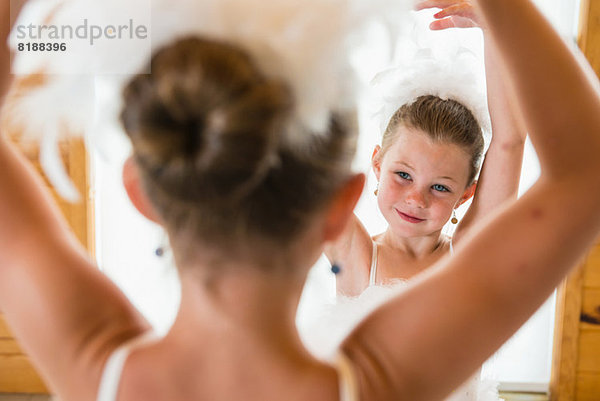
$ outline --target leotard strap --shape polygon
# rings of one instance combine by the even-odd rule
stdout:
[[[337,370],[339,379],[340,401],[359,401],[359,390],[358,383],[352,363],[340,350],[337,356]]]
[[[370,274],[369,285],[371,286],[376,284],[377,264],[377,259],[378,253],[377,244],[374,242],[372,242],[373,248],[372,257],[372,261],[370,269]]]
[[[150,343],[159,337],[153,332],[149,332],[132,339],[120,346],[114,351],[106,362],[98,390],[97,401],[116,401],[123,368],[128,357],[133,350],[148,343]]]

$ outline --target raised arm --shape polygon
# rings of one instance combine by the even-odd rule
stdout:
[[[487,357],[514,333],[539,306],[597,238],[600,228],[600,162],[596,155],[600,152],[600,95],[588,66],[581,63],[529,0],[480,0],[478,4],[491,34],[497,43],[509,77],[516,90],[517,102],[540,160],[542,171],[540,179],[523,197],[510,206],[506,205],[472,230],[459,250],[414,280],[409,288],[366,320],[344,344],[344,349],[358,368],[363,398],[374,400],[392,399],[417,401],[441,399],[484,362]]]
[[[149,326],[117,288],[105,277],[87,257],[61,216],[58,208],[38,176],[27,162],[4,137],[4,133],[0,132],[0,239],[0,307],[10,327],[53,391],[62,390],[59,394],[63,399],[93,400],[95,389],[99,381],[102,365],[111,350],[121,342],[146,330]],[[0,40],[2,68],[0,78],[1,87],[5,88],[10,80],[8,60],[9,52],[5,45],[9,27],[9,0],[2,0],[0,7]]]
[[[491,117],[492,137],[489,148],[485,156],[478,181],[477,188],[471,205],[454,233],[453,240],[455,244],[460,243],[462,238],[476,222],[488,215],[505,202],[516,199],[518,193],[525,140],[527,134],[523,124],[518,117],[518,111],[514,110],[514,106],[509,100],[509,87],[506,83],[501,67],[500,56],[494,42],[488,33],[484,31],[485,45],[485,59],[488,105]]]
[[[484,45],[488,106],[491,118],[492,138],[481,169],[474,198],[467,212],[459,224],[453,236],[453,243],[456,245],[475,223],[489,214],[496,208],[508,200],[517,199],[526,132],[525,128],[509,98],[510,87],[507,83],[497,47],[488,30],[481,22],[474,10],[473,2],[469,0],[425,0],[417,4],[417,9],[436,7],[442,10],[434,15],[435,20],[430,25],[431,30],[439,30],[451,28],[460,28],[481,27],[484,35]]]

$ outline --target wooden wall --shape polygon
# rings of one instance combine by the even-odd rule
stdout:
[[[582,264],[561,286],[557,300],[557,309],[551,390],[551,401],[600,401],[600,240]],[[580,31],[578,40],[580,47],[592,65],[596,73],[600,77],[600,0],[582,0],[581,8]]]
[[[577,400],[586,401],[596,401],[600,400],[600,243],[592,252],[584,267],[582,305],[578,356],[576,390],[575,392]]]

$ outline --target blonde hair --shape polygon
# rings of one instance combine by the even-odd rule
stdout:
[[[397,110],[392,117],[384,133],[382,141],[382,150],[379,155],[381,159],[394,142],[398,133],[397,127],[402,125],[424,131],[432,140],[455,144],[463,148],[471,156],[468,185],[474,182],[479,170],[484,148],[484,141],[481,127],[469,109],[457,101],[450,99],[445,100],[435,96],[428,95],[417,98],[413,103],[404,105]]]

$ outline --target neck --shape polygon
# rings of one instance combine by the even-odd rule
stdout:
[[[227,352],[231,358],[239,358],[239,353],[257,352],[276,358],[283,356],[306,359],[307,354],[300,341],[295,324],[296,310],[308,271],[322,252],[322,241],[317,223],[285,249],[265,245],[262,250],[258,245],[244,253],[245,248],[228,254],[199,243],[195,245],[192,264],[186,263],[186,259],[178,260],[174,247],[174,255],[180,272],[182,291],[180,310],[168,336],[181,344],[193,344],[203,340],[199,347],[200,353],[214,348],[223,349],[222,344],[228,344]]]
[[[397,249],[418,260],[429,256],[437,252],[445,249],[446,237],[442,235],[441,230],[436,231],[426,236],[412,237],[405,237],[395,234],[389,227],[380,237],[380,241],[394,249]]]
[[[298,353],[304,352],[298,336],[295,324],[296,311],[305,276],[300,274],[263,272],[252,266],[238,266],[225,267],[208,278],[201,278],[189,268],[181,274],[182,294],[180,309],[175,322],[169,334],[169,338],[182,340],[184,344],[200,340],[231,344],[233,353],[236,349],[251,347],[264,353],[280,354],[283,348],[288,356],[293,349]],[[198,265],[194,271],[205,268]]]
[[[214,394],[219,394],[221,399],[238,399],[243,388],[251,387],[255,393],[250,399],[269,399],[274,397],[265,394],[281,394],[287,391],[307,391],[306,383],[318,383],[308,388],[328,392],[328,397],[316,397],[308,393],[303,399],[331,399],[337,390],[334,371],[311,356],[301,342],[295,326],[296,309],[304,280],[276,275],[236,266],[237,270],[228,270],[213,276],[210,281],[200,280],[197,273],[181,272],[182,298],[179,312],[169,334],[149,352],[163,361],[166,370],[154,379],[170,389],[176,382],[175,393],[184,395],[175,398],[189,398],[190,393],[204,395],[196,398],[215,399]],[[194,375],[198,377],[197,381],[181,380]]]

